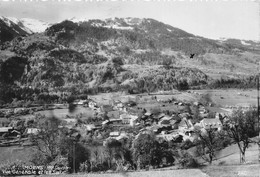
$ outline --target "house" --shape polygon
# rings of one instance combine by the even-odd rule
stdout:
[[[171,122],[169,121],[171,120],[167,120],[166,119],[159,121],[159,123],[158,124],[163,126],[164,125],[170,125]]]
[[[148,130],[157,134],[161,133],[163,131],[168,131],[172,130],[171,126],[166,126],[156,125],[152,125],[152,126],[145,128]]]
[[[96,102],[92,100],[90,100],[88,104],[89,108],[93,109],[97,109],[98,107]]]
[[[189,113],[185,112],[178,115],[178,116],[183,119],[183,118],[188,119],[193,117],[189,114]]]
[[[180,134],[182,136],[182,140],[184,141],[189,140],[192,142],[194,142],[197,138],[197,136],[194,136],[193,132],[189,132],[183,133],[184,132],[179,132],[179,136]]]
[[[83,125],[84,127],[87,131],[91,131],[95,129],[97,127],[93,124],[85,124]]]
[[[222,124],[220,120],[215,118],[205,118],[199,123],[201,123],[201,127],[205,130],[212,129],[220,131],[222,128]]]
[[[165,117],[164,115],[163,119],[162,117],[158,123],[160,125],[170,125],[171,121],[169,121],[173,118],[171,117],[166,115]]]
[[[0,118],[0,127],[3,126],[1,127],[5,127],[9,125],[11,121],[9,120],[11,119],[5,118]]]
[[[127,114],[122,114],[121,116],[120,114],[120,119],[122,119],[122,123],[125,124],[132,126],[136,125],[137,122],[136,122],[138,118],[138,116]]]
[[[5,134],[9,134],[13,129],[13,127],[0,127],[0,136],[4,135]]]
[[[122,103],[122,102],[117,100],[117,102],[116,100],[113,104],[115,110],[123,111],[125,108],[124,103]]]
[[[120,134],[120,132],[116,131],[115,132],[111,132],[109,133],[109,137],[118,137]]]
[[[152,115],[152,113],[150,112],[146,112],[144,115],[148,117]]]
[[[113,131],[115,132],[110,132],[109,137],[103,141],[103,146],[107,146],[106,145],[108,141],[109,140],[114,139],[119,140],[125,138],[129,138],[129,134],[126,134],[125,132]]]
[[[180,103],[179,101],[178,106],[184,106],[184,105],[181,101]]]
[[[191,130],[192,128],[193,130],[193,125],[191,121],[185,118],[183,118],[179,124],[178,128],[180,132],[182,132],[186,133],[186,132]]]
[[[63,119],[63,121],[68,125],[76,125],[77,123],[77,119],[69,118]]]
[[[208,112],[205,108],[204,106],[199,106],[199,112],[200,114],[204,114]]]
[[[171,141],[176,139],[180,136],[177,132],[173,132],[169,134],[166,134],[162,132],[161,134],[156,135],[156,138],[159,139],[161,138],[167,141]]]
[[[111,119],[118,119],[120,116],[120,112],[118,111],[111,111],[107,113],[107,116]]]
[[[155,119],[160,119],[164,117],[166,115],[164,113],[160,113],[160,114],[154,116]]]
[[[193,102],[193,105],[198,106],[202,106],[202,103],[198,102]]]
[[[26,134],[30,135],[28,134],[34,134],[35,135],[39,133],[37,132],[41,131],[37,128],[27,128],[26,133]]]
[[[105,125],[110,125],[115,126],[122,125],[122,120],[120,119],[109,119],[111,120],[106,120],[102,122],[103,127]]]
[[[107,112],[114,111],[113,107],[110,105],[102,105],[100,108],[102,112]]]
[[[78,105],[84,105],[88,103],[88,101],[86,100],[75,100],[73,103],[73,104]]]

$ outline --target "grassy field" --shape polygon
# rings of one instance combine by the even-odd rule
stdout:
[[[47,110],[36,112],[34,113],[36,114],[40,114],[44,115],[48,117],[53,115],[59,118],[64,118],[67,116],[65,115],[72,116],[76,116],[78,114],[82,114],[82,117],[87,117],[92,116],[94,115],[94,111],[89,108],[79,106],[78,105],[73,113],[70,113],[68,109],[61,109]]]
[[[250,104],[252,105],[256,105],[257,101],[257,91],[252,89],[245,90],[235,89],[225,89],[221,90],[195,90],[196,93],[201,94],[210,94],[212,99],[215,104],[222,106],[220,107],[224,107],[227,105],[231,105],[235,106],[237,105],[241,105],[241,106]],[[192,93],[192,95],[198,95],[193,93]]]
[[[29,161],[31,157],[32,151],[33,153],[33,148],[31,147],[24,147],[16,146],[13,146],[9,147],[0,147],[0,164],[3,164],[9,162],[13,162],[17,160],[19,160],[25,162],[29,162]]]
[[[238,146],[235,144],[232,145],[222,150],[216,154],[217,160],[213,161],[213,164],[218,165],[218,164],[235,165],[240,164],[240,156]],[[249,163],[257,163],[258,161],[258,145],[256,144],[251,144],[247,150],[246,151],[246,162]]]
[[[259,177],[260,175],[260,164],[252,164],[250,165],[238,165],[220,166],[213,166],[215,165],[205,167],[200,170],[208,175],[208,176],[213,177]]]
[[[232,105],[234,106],[238,104],[244,105],[249,104],[256,105],[257,101],[257,91],[254,89],[249,89],[245,90],[239,89],[213,89],[211,90],[194,90],[187,91],[182,92],[174,91],[174,93],[165,95],[159,94],[154,94],[150,95],[146,94],[141,94],[143,99],[145,99],[149,100],[152,96],[156,96],[158,101],[159,100],[167,100],[171,98],[176,98],[174,99],[185,101],[198,101],[202,95],[206,94],[210,94],[211,97],[214,103],[218,105],[223,107],[227,105]],[[127,95],[120,93],[102,93],[104,94],[100,94],[90,97],[97,101],[106,103],[110,99],[112,98],[119,99],[127,97]],[[132,95],[130,96],[134,96],[136,95]]]

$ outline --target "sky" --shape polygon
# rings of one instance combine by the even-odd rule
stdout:
[[[56,23],[71,18],[101,19],[117,17],[128,17],[151,18],[181,29],[193,34],[213,39],[226,38],[232,38],[250,40],[259,40],[260,36],[260,21],[259,4],[252,1],[240,1],[228,0],[208,1],[204,0],[200,1],[180,0],[163,0],[159,1],[149,0],[84,0],[56,0],[34,0],[33,2],[30,0],[15,0],[17,1],[0,0],[0,15],[3,16],[21,18],[33,18],[52,23]]]

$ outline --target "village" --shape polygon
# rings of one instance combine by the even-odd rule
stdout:
[[[62,126],[77,132],[80,137],[87,139],[93,139],[103,144],[109,139],[114,139],[119,140],[122,138],[134,137],[147,132],[152,131],[158,139],[161,138],[167,141],[175,141],[182,142],[188,140],[192,142],[197,138],[194,130],[203,130],[212,129],[221,130],[223,121],[226,121],[227,115],[223,113],[210,113],[208,109],[201,102],[186,102],[177,100],[172,97],[164,100],[160,99],[153,95],[142,98],[142,96],[133,96],[129,95],[117,100],[113,99],[109,100],[109,99],[96,100],[90,98],[83,100],[74,100],[73,105],[80,108],[91,112],[92,116],[88,117],[84,117],[84,113],[80,112],[74,116],[69,116],[67,115],[62,118]],[[0,144],[2,146],[15,145],[33,145],[27,141],[30,134],[37,134],[40,128],[33,124],[35,117],[39,111],[43,110],[43,107],[39,108],[27,109],[26,108],[9,110],[5,112],[4,111],[0,112],[8,118],[1,118],[0,137],[1,137]],[[22,118],[17,119],[13,118],[12,121],[3,121],[17,114],[22,115]],[[67,109],[68,105],[57,104],[55,108],[62,107]]]

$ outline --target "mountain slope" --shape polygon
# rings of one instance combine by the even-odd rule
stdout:
[[[9,41],[13,39],[18,36],[24,36],[29,34],[26,30],[22,28],[7,18],[0,16],[0,44],[4,42]]]
[[[19,33],[14,33],[9,42],[2,46],[0,58],[0,76],[2,84],[15,86],[22,88],[41,88],[41,90],[49,90],[70,91],[72,87],[79,93],[94,91],[110,91],[127,90],[132,93],[149,92],[158,90],[179,89],[185,89],[198,86],[205,85],[215,79],[219,79],[225,76],[229,78],[237,78],[250,76],[257,72],[257,64],[259,61],[259,51],[248,45],[239,45],[233,42],[211,40],[191,34],[182,30],[152,19],[124,18],[113,18],[115,19],[97,20],[82,20],[72,19],[73,21],[66,20],[62,22],[50,26],[42,33],[28,34],[13,22],[6,20],[2,22],[4,27],[11,31],[19,27],[27,36],[23,36]],[[15,68],[9,68],[11,64]],[[10,29],[11,24],[14,28]]]
[[[19,19],[12,17],[4,17],[7,19],[11,21],[17,25],[28,33],[30,34],[35,33],[41,33],[45,31],[50,25],[49,23],[41,21],[41,20],[27,18],[23,18]]]

